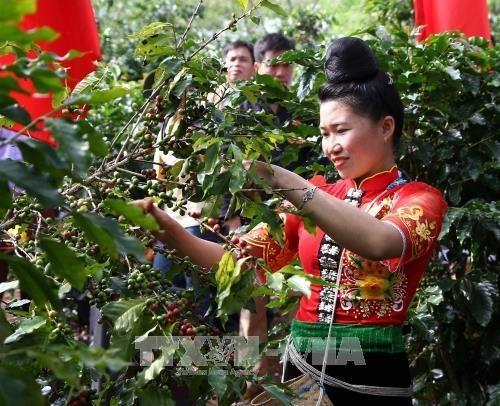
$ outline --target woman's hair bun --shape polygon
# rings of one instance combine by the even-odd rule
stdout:
[[[379,71],[378,62],[374,54],[368,45],[363,40],[353,37],[344,37],[336,40],[330,45],[326,53],[325,68],[325,73],[327,78],[330,83],[338,83],[364,81],[373,78]]]

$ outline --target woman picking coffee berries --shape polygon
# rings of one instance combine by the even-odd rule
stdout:
[[[286,199],[317,224],[316,234],[309,234],[298,215],[287,214],[284,226],[285,246],[278,251],[262,226],[243,237],[273,269],[278,269],[297,254],[306,273],[323,279],[328,285],[312,285],[310,297],[302,297],[296,318],[292,323],[285,377],[290,378],[306,372],[323,384],[325,392],[336,405],[379,400],[383,404],[411,404],[409,366],[403,343],[401,326],[405,320],[406,312],[435,246],[447,205],[440,192],[426,184],[405,179],[395,164],[394,151],[402,132],[404,108],[392,79],[380,69],[374,53],[362,40],[355,38],[342,38],[335,41],[327,50],[325,70],[328,81],[319,89],[320,125],[323,153],[332,161],[342,179],[332,184],[321,182],[312,183],[280,167],[256,161],[251,163],[258,173],[274,189],[291,189],[282,193]],[[138,203],[153,215],[163,229],[160,238],[181,255],[188,255],[194,263],[208,268],[220,260],[224,252],[222,246],[195,238],[184,230],[149,200]],[[353,339],[361,346],[363,362],[335,364],[323,356],[326,346],[337,354],[345,338]],[[321,355],[319,365],[313,359],[318,350]]]

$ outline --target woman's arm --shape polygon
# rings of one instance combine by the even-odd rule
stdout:
[[[400,257],[403,251],[403,240],[397,229],[390,224],[379,220],[343,201],[332,196],[322,190],[317,189],[312,200],[308,201],[303,208],[303,213],[312,219],[320,228],[340,245],[365,258],[373,260],[379,260]],[[281,192],[294,206],[300,207],[305,192],[304,188],[310,189],[314,187],[311,183],[294,173],[275,165],[269,165],[262,162],[253,161],[253,165],[260,176],[269,182],[271,188],[286,189],[302,189],[297,190]]]
[[[160,227],[161,231],[154,234],[158,240],[166,244],[169,249],[175,249],[177,256],[181,257],[188,256],[193,263],[199,266],[209,269],[215,264],[219,262],[225,252],[221,245],[195,237],[184,229],[180,224],[173,219],[165,212],[155,205],[152,198],[148,198],[136,202],[145,212],[151,214],[155,219]]]

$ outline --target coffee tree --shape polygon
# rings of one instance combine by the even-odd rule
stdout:
[[[283,165],[297,162],[300,148],[309,148],[308,161],[298,162],[296,171],[307,177],[320,172],[334,179],[332,168],[319,159],[316,90],[324,80],[322,69],[323,50],[330,40],[315,21],[300,14],[299,38],[305,36],[307,24],[314,24],[317,43],[285,54],[279,59],[297,64],[299,74],[293,87],[287,91],[267,75],[226,88],[221,61],[211,45],[244,20],[259,24],[254,12],[262,6],[284,17],[282,7],[266,0],[251,3],[239,0],[239,9],[218,32],[202,35],[194,29],[202,1],[183,19],[185,26],[153,21],[133,34],[136,58],[150,74],[147,84],[132,81],[134,65],[120,60],[103,63],[68,96],[62,82],[61,58],[33,47],[33,39],[50,39],[54,33],[44,29],[28,33],[14,29],[6,30],[2,52],[13,54],[13,63],[2,67],[0,79],[0,113],[5,123],[17,122],[25,127],[1,145],[14,144],[22,151],[24,162],[0,160],[0,229],[5,252],[0,258],[9,264],[10,279],[0,284],[0,293],[11,294],[0,310],[0,403],[21,402],[28,404],[150,404],[173,404],[177,398],[203,403],[216,397],[221,405],[240,399],[247,380],[256,382],[286,403],[287,393],[268,379],[245,373],[224,373],[215,361],[198,367],[199,374],[182,376],[164,361],[172,357],[176,366],[186,350],[166,345],[154,351],[151,365],[140,365],[138,346],[150,336],[219,336],[229,316],[244,307],[252,308],[252,298],[263,293],[274,297],[268,306],[292,311],[295,301],[287,292],[294,290],[307,294],[309,283],[318,281],[305,278],[296,265],[268,275],[267,285],[256,288],[255,269],[264,265],[252,257],[237,236],[223,237],[228,253],[214,269],[202,269],[156,244],[153,234],[159,225],[130,202],[147,195],[181,213],[194,215],[205,229],[219,234],[225,220],[237,212],[247,220],[247,229],[264,220],[278,241],[282,238],[276,208],[282,200],[241,164],[244,157],[271,161],[273,152],[279,148]],[[369,40],[401,92],[406,106],[406,122],[399,164],[411,177],[423,179],[443,190],[450,204],[438,250],[409,314],[407,344],[414,375],[414,397],[424,404],[446,402],[492,402],[498,400],[498,229],[498,86],[498,48],[478,39],[469,41],[458,35],[442,34],[421,44],[395,20],[387,27],[373,27],[360,34]],[[43,118],[57,143],[56,148],[19,135],[38,125],[10,95],[19,90],[16,78],[31,79],[37,91],[54,95],[55,111]],[[87,320],[81,320],[87,300],[100,309],[110,345],[105,349],[88,346]],[[281,102],[295,119],[277,128],[272,115],[242,110],[241,105],[245,101]],[[10,1],[9,13],[0,14],[4,27],[16,27],[23,14],[32,11],[35,1]],[[173,152],[180,161],[163,167],[164,178],[156,179],[154,151]],[[162,252],[175,263],[168,275],[150,267],[153,253]],[[190,273],[194,289],[180,290],[172,286],[172,277],[179,273]],[[211,288],[217,290],[206,315],[199,311],[200,301]],[[186,201],[205,201],[202,213],[186,213]],[[220,217],[223,193],[230,194],[229,212]],[[239,367],[239,372],[250,372],[255,361]],[[382,3],[374,1],[372,10],[386,12]],[[17,287],[28,297],[16,298]],[[292,33],[294,21],[287,20]]]

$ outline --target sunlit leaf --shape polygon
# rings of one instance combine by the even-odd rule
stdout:
[[[133,203],[122,200],[116,199],[108,199],[104,201],[104,205],[111,209],[114,214],[119,215],[123,215],[129,222],[133,224],[138,225],[147,230],[154,231],[158,231],[159,227],[154,218],[149,214],[145,214],[143,210],[140,207]]]
[[[287,17],[287,14],[281,6],[272,2],[268,0],[262,0],[260,3],[260,5],[267,8],[280,15],[284,17]]]
[[[130,93],[130,90],[121,86],[117,86],[110,89],[102,90],[94,90],[88,93],[79,93],[71,96],[66,100],[64,101],[64,105],[86,104],[91,105],[96,105],[106,103],[126,95]]]
[[[14,333],[5,339],[5,344],[9,344],[17,341],[24,336],[28,335],[41,328],[46,324],[47,320],[40,316],[36,316],[31,319],[26,319],[22,320],[20,324],[14,332]]]
[[[248,0],[237,0],[237,2],[242,9],[247,9],[248,5]]]
[[[310,288],[311,282],[304,277],[299,275],[295,275],[291,277],[286,281],[286,282],[289,287],[293,290],[299,292],[308,297],[310,297],[311,293],[311,289]]]
[[[6,291],[10,290],[17,289],[19,285],[19,281],[18,280],[14,280],[14,281],[0,283],[0,294]]]

